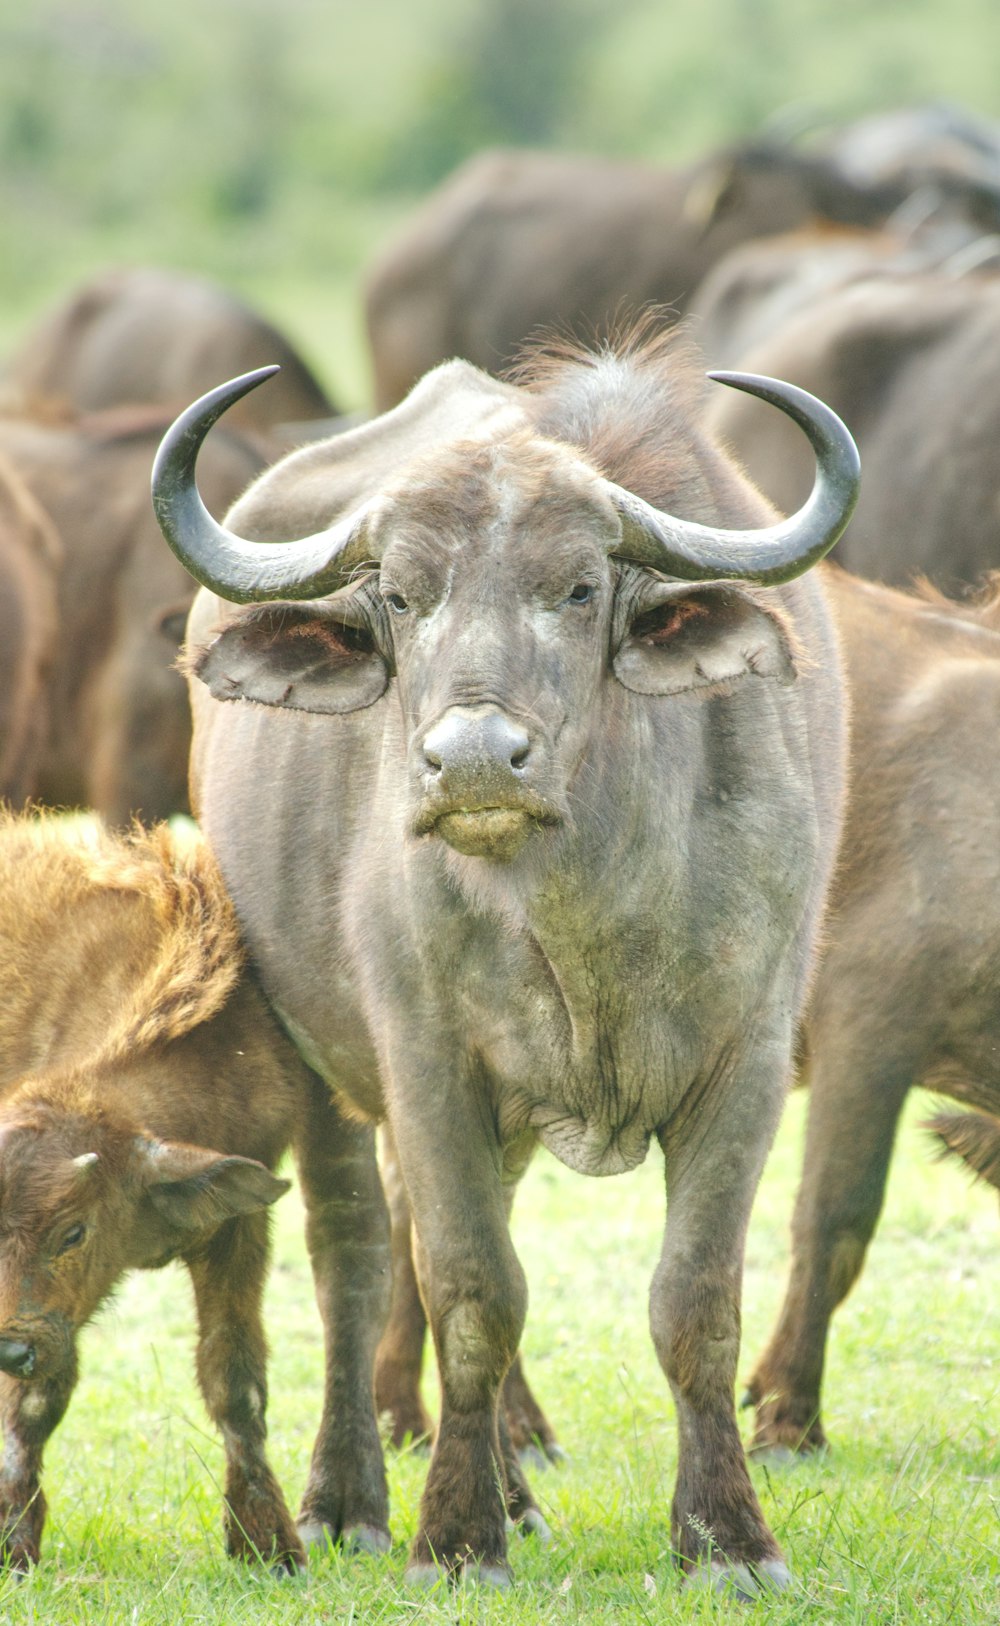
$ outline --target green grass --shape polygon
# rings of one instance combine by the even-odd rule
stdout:
[[[516,1588],[510,1594],[412,1594],[402,1585],[406,1546],[415,1526],[426,1461],[412,1452],[391,1459],[393,1551],[383,1560],[328,1553],[301,1579],[281,1582],[228,1563],[220,1539],[221,1448],[206,1420],[191,1372],[192,1314],[183,1272],[136,1275],[82,1341],[83,1375],[75,1401],[47,1456],[49,1510],[42,1563],[26,1582],[0,1581],[0,1622],[237,1623],[256,1621],[423,1622],[701,1621],[743,1617],[743,1610],[679,1589],[669,1552],[669,1504],[676,1463],[673,1413],[646,1329],[646,1292],[662,1225],[663,1206],[658,1158],[631,1177],[587,1183],[540,1155],[519,1195],[514,1227],[532,1291],[524,1348],[531,1376],[571,1458],[569,1466],[534,1476],[535,1489],[556,1536],[551,1548],[515,1541]],[[769,1622],[979,1625],[1000,1619],[1000,1493],[995,1200],[952,1168],[930,1163],[916,1121],[927,1102],[914,1101],[901,1137],[887,1208],[865,1276],[835,1321],[824,1410],[833,1453],[784,1471],[752,1470],[767,1514],[795,1569],[796,1590],[765,1606]],[[319,1394],[320,1338],[294,1194],[276,1209],[276,1257],[267,1299],[272,1354],[270,1423],[273,1460],[293,1505],[303,1486]],[[743,1373],[767,1336],[782,1291],[804,1099],[794,1096],[761,1190],[748,1252]]]

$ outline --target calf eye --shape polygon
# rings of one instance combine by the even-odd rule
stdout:
[[[587,582],[578,582],[568,596],[569,602],[576,604],[586,604],[594,597],[594,589],[592,584]]]
[[[400,614],[404,613],[408,608],[408,603],[402,595],[396,592],[390,592],[385,595],[386,602],[395,613]]]
[[[56,1254],[60,1255],[79,1245],[86,1234],[86,1226],[81,1222],[70,1227],[64,1235],[56,1248]]]

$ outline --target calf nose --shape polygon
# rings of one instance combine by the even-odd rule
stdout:
[[[422,745],[426,770],[438,781],[442,789],[478,788],[484,792],[491,786],[501,786],[520,777],[528,762],[531,746],[527,732],[494,707],[453,708],[429,731]]]
[[[35,1369],[36,1353],[34,1346],[16,1339],[0,1337],[0,1370],[14,1377],[23,1378],[30,1377]]]

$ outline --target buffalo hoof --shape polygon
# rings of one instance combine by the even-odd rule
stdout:
[[[350,1552],[382,1555],[388,1552],[391,1546],[391,1538],[388,1531],[370,1524],[359,1524],[344,1528],[341,1537],[341,1542],[344,1549]]]
[[[790,1466],[811,1459],[821,1459],[828,1455],[829,1449],[825,1441],[814,1441],[800,1434],[791,1438],[782,1438],[780,1434],[770,1435],[768,1431],[762,1430],[746,1449],[746,1456],[751,1461],[781,1468]]]
[[[710,1564],[702,1562],[685,1574],[684,1584],[688,1586],[707,1586],[718,1595],[750,1603],[764,1596],[787,1589],[791,1584],[791,1576],[785,1561],[779,1558],[763,1559],[755,1563],[731,1562],[721,1558],[713,1558]]]
[[[508,1590],[512,1584],[512,1576],[506,1565],[494,1563],[486,1563],[474,1558],[469,1558],[450,1572],[435,1564],[424,1561],[414,1561],[408,1565],[404,1578],[406,1584],[428,1590],[445,1581],[455,1584],[477,1584],[496,1590]]]
[[[569,1459],[567,1453],[555,1442],[543,1445],[537,1442],[533,1442],[519,1449],[518,1456],[521,1466],[532,1471],[545,1471],[550,1465],[557,1466],[565,1465]]]
[[[537,1538],[542,1545],[549,1545],[553,1539],[553,1532],[538,1508],[529,1506],[517,1522],[516,1528],[522,1536],[532,1535]]]
[[[298,1532],[305,1549],[324,1551],[331,1547],[340,1545],[348,1552],[380,1555],[389,1551],[391,1544],[389,1532],[371,1524],[360,1524],[346,1527],[339,1536],[328,1522],[317,1519],[299,1521]]]

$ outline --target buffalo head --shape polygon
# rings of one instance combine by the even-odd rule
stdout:
[[[164,534],[191,574],[225,599],[251,606],[194,658],[194,670],[215,696],[318,712],[347,713],[373,706],[396,678],[409,791],[408,830],[415,836],[438,836],[460,853],[499,860],[515,858],[532,834],[557,829],[570,819],[573,784],[609,675],[633,695],[658,696],[760,676],[788,679],[794,659],[779,606],[755,589],[789,581],[827,553],[848,520],[857,491],[857,453],[843,425],[821,403],[792,386],[738,374],[713,375],[781,406],[806,432],[819,455],[815,489],[799,514],[759,529],[723,529],[666,514],[604,476],[573,446],[538,432],[519,390],[454,362],[429,375],[400,407],[336,441],[291,456],[242,500],[229,522],[263,537],[299,534],[299,541],[251,541],[213,521],[198,496],[193,466],[204,435],[226,406],[267,377],[267,369],[220,387],[178,419],[161,446],[154,473],[154,503]],[[324,527],[301,536],[317,506],[327,506]]]
[[[128,1125],[111,1123],[105,1111],[75,1112],[35,1101],[0,1126],[0,1372],[62,1391],[72,1386],[76,1369],[75,1338],[127,1269],[162,1264],[209,1236],[228,1217],[268,1206],[289,1187],[258,1163],[182,1144],[157,1141]]]

